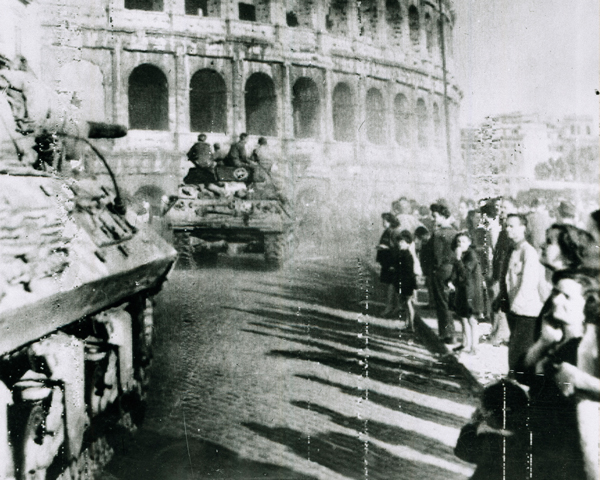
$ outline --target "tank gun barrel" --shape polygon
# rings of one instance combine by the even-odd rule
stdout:
[[[123,137],[127,135],[127,129],[125,126],[117,124],[112,124],[101,122],[95,122],[87,121],[89,128],[87,137],[91,139],[108,138],[119,138]]]

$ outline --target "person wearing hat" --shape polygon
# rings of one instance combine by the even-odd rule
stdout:
[[[582,228],[577,221],[576,217],[577,213],[576,206],[572,202],[568,201],[562,201],[559,205],[557,212],[557,219],[556,223],[560,224],[564,224],[573,225]]]

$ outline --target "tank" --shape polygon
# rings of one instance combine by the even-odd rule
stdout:
[[[126,133],[122,127],[76,121],[53,109],[48,87],[25,69],[15,68],[6,56],[0,56],[0,80],[5,88],[0,91],[0,310],[0,479],[87,479],[108,462],[113,452],[111,440],[117,432],[133,432],[143,419],[152,353],[154,295],[158,293],[176,258],[176,251],[154,231],[134,223],[135,214],[127,209],[105,157],[88,138],[116,138]],[[87,175],[80,160],[95,151],[109,173],[101,180]]]
[[[242,167],[237,168],[221,166],[216,168],[216,176],[221,193],[215,193],[204,187],[192,168],[178,189],[177,194],[171,197],[169,207],[165,217],[168,225],[173,234],[174,244],[179,254],[181,266],[194,266],[199,261],[215,262],[219,253],[227,252],[232,255],[243,253],[263,254],[267,265],[276,268],[281,267],[293,252],[294,244],[294,224],[289,202],[274,185],[270,178],[265,178],[261,185],[252,181],[252,174]]]

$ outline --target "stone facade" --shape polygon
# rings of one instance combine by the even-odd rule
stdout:
[[[450,193],[464,174],[460,156],[458,114],[461,95],[453,76],[452,31],[455,18],[450,1],[443,0],[441,14],[438,2],[411,0],[244,0],[101,0],[93,2],[41,0],[45,47],[41,68],[67,100],[78,100],[94,119],[124,124],[131,128],[127,137],[110,148],[116,173],[126,181],[130,191],[154,188],[167,194],[173,191],[188,166],[184,156],[201,129],[208,134],[209,142],[227,147],[242,132],[249,132],[251,149],[260,135],[267,137],[270,149],[292,181],[295,196],[303,189],[318,189],[337,197],[343,192],[366,203],[408,194],[424,201]],[[442,24],[446,46],[451,159],[447,156],[444,90],[440,41]]]

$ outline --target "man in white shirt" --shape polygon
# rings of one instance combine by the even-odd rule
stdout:
[[[508,350],[509,362],[509,370],[513,370],[519,360],[533,344],[536,320],[549,293],[550,289],[546,281],[544,269],[539,260],[538,254],[534,247],[526,241],[527,221],[523,215],[515,214],[508,214],[506,222],[507,235],[512,242],[512,247],[504,267],[505,274],[501,278],[501,296],[506,309],[508,323],[511,331]]]

